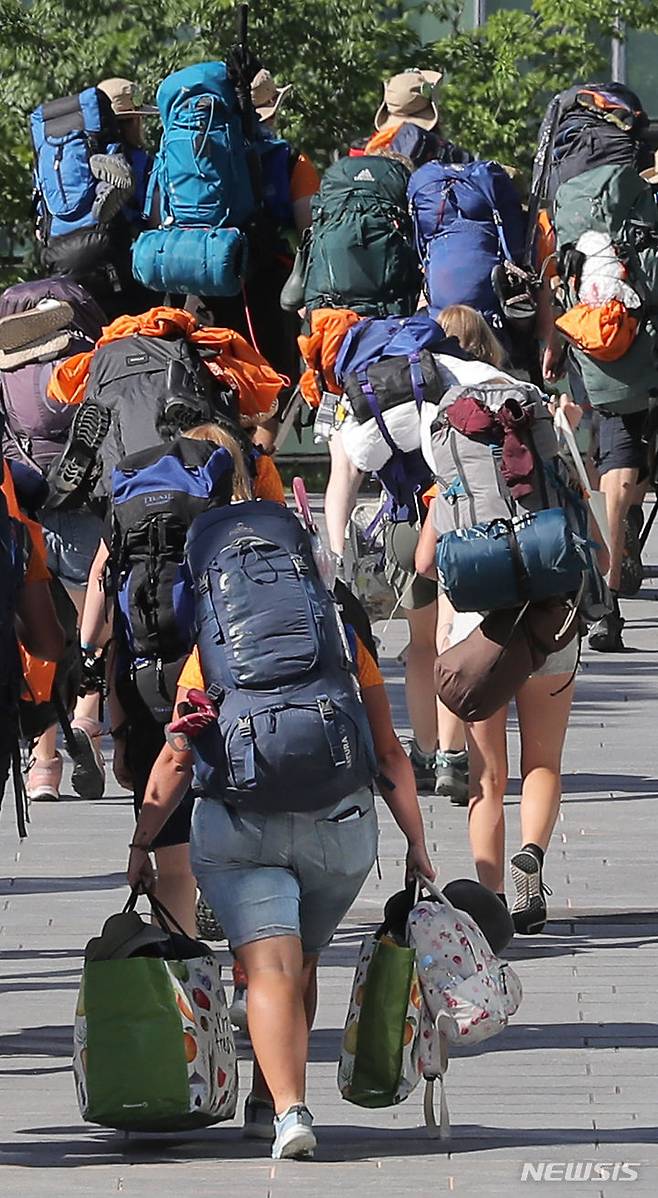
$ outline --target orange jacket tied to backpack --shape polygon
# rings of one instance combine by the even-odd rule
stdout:
[[[312,408],[318,408],[322,398],[322,390],[337,395],[342,394],[342,387],[337,383],[334,372],[336,359],[348,329],[361,318],[349,309],[316,309],[311,312],[311,326],[309,335],[300,335],[298,339],[299,349],[307,367],[300,379],[300,389],[305,402]]]
[[[207,358],[207,364],[212,373],[233,385],[238,394],[240,412],[246,424],[264,420],[276,413],[279,393],[285,381],[241,335],[229,329],[200,326],[195,316],[183,310],[166,307],[155,307],[137,316],[122,315],[105,328],[94,350],[73,356],[60,363],[53,372],[48,388],[49,397],[61,403],[78,404],[82,402],[93,356],[95,349],[114,341],[136,334],[153,337],[182,336],[200,348],[214,351],[214,357]]]

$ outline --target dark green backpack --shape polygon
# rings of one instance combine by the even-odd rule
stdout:
[[[656,330],[658,326],[658,210],[650,185],[630,166],[610,165],[589,170],[561,184],[555,194],[554,217],[558,255],[556,264],[564,285],[564,297],[569,308],[578,302],[578,295],[568,281],[580,273],[577,247],[580,237],[589,230],[607,235],[626,270],[625,280],[637,293],[641,301],[639,310],[640,326],[635,341],[623,356],[613,361],[603,361],[574,348],[573,353],[581,370],[589,401],[593,406],[614,414],[631,413],[648,407],[649,391],[658,389],[658,364],[656,358]]]
[[[362,315],[382,317],[388,315],[407,316],[416,310],[421,280],[406,196],[409,172],[401,162],[376,155],[340,159],[325,172],[319,192],[312,204],[312,229],[307,250],[304,278],[304,303],[308,311],[323,307],[346,307]]]

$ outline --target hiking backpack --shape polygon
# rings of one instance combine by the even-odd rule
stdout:
[[[554,222],[557,246],[557,261],[566,313],[555,322],[558,329],[571,343],[591,404],[610,413],[629,413],[647,408],[650,392],[658,387],[658,369],[655,359],[655,313],[658,302],[658,209],[651,187],[631,165],[603,165],[561,183],[554,197]]]
[[[155,198],[159,198],[161,228],[144,231],[133,246],[133,270],[138,281],[154,290],[223,296],[238,295],[246,269],[247,245],[244,230],[258,208],[249,168],[249,144],[244,133],[238,97],[223,62],[213,61],[188,66],[164,78],[155,95],[164,128],[147,194],[146,211],[150,211]]]
[[[85,390],[85,399],[72,429],[81,428],[89,443],[84,446],[78,475],[75,445],[67,448],[51,473],[55,485],[59,484],[64,495],[74,486],[95,487],[94,495],[104,500],[112,494],[112,471],[125,456],[168,442],[180,431],[220,418],[233,421],[237,411],[235,393],[217,380],[205,363],[202,351],[184,337],[157,337],[135,334],[100,345],[94,353]]]
[[[24,579],[25,559],[29,549],[24,526],[20,521],[10,516],[4,492],[0,490],[0,759],[11,767],[19,837],[27,835],[26,822],[28,818],[25,790],[22,777],[19,741],[19,702],[22,680],[19,650],[15,630],[15,618],[18,598]],[[4,471],[8,470],[0,449],[0,478],[4,478]],[[4,796],[4,784],[0,778],[0,807]],[[3,422],[0,416],[0,431]]]
[[[43,301],[53,299],[70,306],[71,316],[57,335],[57,340],[61,339],[61,347],[52,355],[37,356],[38,348],[34,349],[34,360],[12,369],[0,371],[0,383],[6,422],[5,452],[8,458],[25,460],[46,474],[53,461],[61,452],[76,410],[74,406],[57,402],[48,397],[48,386],[53,370],[63,359],[92,349],[102,332],[105,316],[89,293],[70,277],[63,276],[17,284],[6,289],[0,297],[0,318],[32,310]]]
[[[304,305],[307,309],[345,307],[365,316],[408,315],[415,311],[420,288],[420,280],[406,198],[408,171],[402,163],[379,156],[362,156],[357,158],[342,158],[330,166],[324,174],[319,192],[312,201],[312,227],[306,241],[304,275]]]
[[[651,165],[652,157],[643,137],[648,125],[648,118],[637,95],[621,83],[588,83],[576,85],[556,95],[549,104],[540,129],[531,185],[531,211],[543,202],[551,205],[561,184],[599,166],[630,166],[638,172]]]
[[[183,567],[186,534],[196,516],[210,507],[231,502],[233,463],[228,451],[211,443],[180,437],[167,445],[150,448],[123,458],[112,472],[112,533],[110,566],[114,585],[117,626],[125,660],[118,665],[126,669],[153,717],[163,723],[170,719],[180,671],[191,644],[194,615]]]
[[[456,340],[448,339],[440,326],[426,315],[418,314],[407,318],[365,319],[352,326],[344,338],[335,365],[335,375],[345,394],[344,403],[349,413],[341,425],[341,437],[347,456],[359,470],[376,473],[388,493],[394,519],[418,519],[420,495],[431,482],[431,472],[420,451],[420,415],[424,403],[437,406],[446,388],[432,354],[440,351],[462,355]]]
[[[432,315],[453,304],[464,304],[475,308],[495,327],[502,327],[502,310],[492,282],[492,272],[505,262],[520,263],[523,256],[525,236],[525,220],[518,191],[506,171],[494,161],[446,165],[436,162],[429,162],[413,174],[408,187],[409,203],[413,218],[417,250],[423,266],[425,292]]]
[[[436,161],[442,164],[457,163],[468,163],[473,161],[473,156],[467,151],[440,136],[435,130],[429,130],[410,122],[405,122],[399,127],[387,150],[400,154],[409,159],[415,170],[429,161]]]
[[[93,155],[118,154],[120,150],[118,128],[109,97],[93,86],[77,94],[43,103],[32,112],[30,119],[31,134],[35,154],[34,183],[38,238],[43,264],[54,272],[84,274],[93,270],[109,255],[108,223],[98,216],[99,178],[92,172]]]
[[[610,609],[609,593],[593,554],[588,532],[588,508],[573,484],[567,468],[560,456],[552,417],[544,398],[534,386],[509,379],[495,379],[470,387],[456,386],[446,391],[431,427],[431,446],[425,455],[433,464],[438,490],[435,501],[434,525],[439,535],[499,521],[505,522],[549,509],[563,509],[570,534],[576,537],[582,562],[584,588],[579,605],[581,614],[589,623],[598,620]],[[460,431],[455,425],[451,408],[462,399],[473,399],[486,411],[496,414],[506,407],[526,456],[524,461],[517,448],[511,465],[518,471],[512,478],[508,466],[503,466],[503,428],[486,433]],[[483,580],[482,609],[486,608],[486,585]]]
[[[320,579],[308,534],[292,512],[276,503],[264,500],[244,502],[209,511],[197,518],[187,538],[187,562],[195,588],[197,643],[207,693],[217,706],[217,721],[193,741],[197,776],[204,793],[263,811],[319,810],[371,784],[376,768],[369,726],[358,691],[353,664],[335,601]]]

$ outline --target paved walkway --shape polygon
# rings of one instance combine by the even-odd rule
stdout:
[[[361,934],[378,921],[384,900],[401,882],[403,845],[389,817],[382,815],[382,882],[373,874],[321,966],[319,1022],[312,1043],[308,1099],[319,1124],[320,1144],[315,1163],[272,1165],[265,1148],[244,1144],[233,1124],[188,1137],[124,1139],[80,1123],[70,1072],[71,1022],[84,944],[125,898],[123,870],[131,825],[130,803],[113,785],[102,802],[81,802],[66,794],[59,805],[35,807],[29,839],[18,851],[9,796],[2,817],[0,845],[0,1057],[2,1195],[175,1196],[206,1192],[247,1198],[328,1197],[335,1193],[436,1196],[453,1192],[471,1198],[532,1194],[533,1181],[522,1181],[522,1164],[553,1163],[552,1182],[571,1192],[561,1168],[571,1162],[619,1162],[636,1163],[639,1180],[591,1180],[585,1191],[598,1196],[658,1194],[658,1023],[656,1019],[658,960],[656,869],[658,698],[656,691],[658,588],[649,579],[639,599],[626,603],[628,652],[623,657],[585,654],[565,761],[565,800],[546,873],[554,892],[553,917],[546,934],[509,952],[526,988],[524,1002],[508,1031],[477,1056],[452,1060],[448,1090],[454,1136],[448,1147],[426,1139],[421,1123],[419,1091],[398,1109],[368,1113],[340,1101],[335,1082],[336,1063],[354,961]],[[445,880],[470,873],[463,812],[425,798],[428,838]],[[399,727],[404,728],[400,652],[403,625],[395,623],[385,657]],[[508,810],[511,850],[516,846],[518,781],[511,781]],[[658,561],[658,536],[646,556]],[[511,776],[519,778],[514,747]]]

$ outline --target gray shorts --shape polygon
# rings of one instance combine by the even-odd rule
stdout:
[[[190,848],[192,868],[204,896],[224,930],[232,948],[271,937],[292,935],[300,937],[305,954],[316,954],[329,944],[337,927],[358,894],[374,862],[377,848],[378,828],[373,796],[369,789],[362,789],[331,807],[305,813],[265,813],[240,810],[215,799],[198,799],[194,808]]]
[[[48,567],[63,584],[70,587],[81,588],[86,586],[90,568],[97,551],[104,529],[103,522],[93,513],[86,511],[71,511],[47,510],[40,513],[48,554]]]

